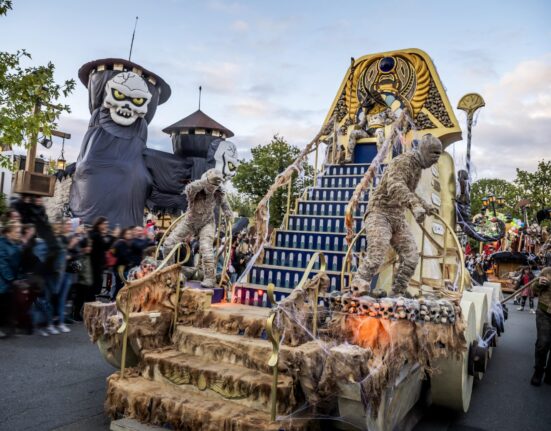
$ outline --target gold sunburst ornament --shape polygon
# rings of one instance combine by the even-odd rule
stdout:
[[[472,116],[479,109],[485,106],[485,102],[482,96],[477,93],[470,93],[463,96],[460,100],[458,104],[457,108],[466,112],[468,116]]]

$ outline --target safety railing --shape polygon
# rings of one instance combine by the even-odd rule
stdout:
[[[273,369],[273,376],[270,401],[271,407],[271,420],[275,422],[277,407],[277,395],[278,373],[279,355],[281,339],[281,335],[277,327],[276,319],[277,315],[276,311],[278,304],[275,297],[275,285],[272,283],[268,283],[267,294],[272,307],[272,311],[266,322],[266,328],[267,336],[272,344],[272,353],[267,364]],[[320,264],[319,271],[324,272],[327,266],[325,255],[321,252],[316,252],[310,260],[301,279],[294,289],[302,289],[306,283],[318,260]],[[312,335],[315,339],[317,333],[318,315],[319,285],[315,287],[313,299],[311,304],[313,314]]]
[[[219,283],[218,287],[222,287],[227,276],[230,257],[231,257],[232,235],[232,225],[230,219],[226,219],[225,240],[223,249],[224,255],[223,266],[221,274]],[[226,301],[229,291],[229,282],[225,289],[225,293]],[[218,257],[215,261],[218,262]]]
[[[128,339],[129,322],[131,310],[132,298],[132,292],[138,288],[142,287],[142,284],[133,284],[124,278],[124,273],[121,278],[124,281],[125,285],[118,294],[116,298],[116,306],[123,316],[123,323],[116,333],[123,334],[121,364],[121,378],[124,378],[126,366],[126,359]],[[176,264],[183,265],[190,258],[191,251],[187,243],[180,243],[175,246],[157,268],[150,274],[146,277],[153,277],[171,262],[174,257],[176,257]],[[174,306],[174,313],[172,325],[172,329],[174,330],[178,317],[178,306],[180,298],[181,286],[182,282],[186,283],[180,270],[176,286],[176,296]],[[181,258],[181,249],[185,249],[186,255],[182,261]],[[126,304],[123,304],[123,295],[126,294]]]
[[[158,259],[160,251],[161,250],[166,239],[170,233],[178,224],[183,218],[185,214],[186,213],[182,214],[173,221],[165,231],[160,239],[155,252],[155,259]]]
[[[455,244],[454,250],[457,256],[458,261],[457,265],[458,269],[456,281],[459,282],[458,292],[463,293],[465,281],[464,278],[464,256],[462,248],[453,228],[449,224],[446,220],[436,213],[432,213],[428,215],[434,217],[444,224],[445,229],[443,235],[443,247],[433,238],[429,231],[425,228],[423,223],[417,222],[422,232],[420,256],[420,276],[419,285],[423,285],[423,269],[425,259],[442,259],[441,284],[441,289],[440,293],[444,295],[453,295],[453,293],[447,294],[445,287],[444,278],[447,256],[448,258],[448,246],[447,244],[448,234],[451,236]],[[349,246],[342,265],[340,279],[341,277],[341,286],[344,286],[344,278],[347,273],[351,278],[351,258],[354,251],[354,247],[358,239],[365,233],[366,228],[364,225],[361,230],[355,235]],[[432,243],[440,254],[434,255],[426,255],[424,251],[426,238]],[[379,274],[390,265],[394,265],[396,259],[389,259],[380,267]]]

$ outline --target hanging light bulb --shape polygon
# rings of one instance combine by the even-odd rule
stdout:
[[[57,160],[56,164],[56,168],[59,170],[65,170],[66,165],[66,161],[64,157],[64,142],[65,138],[63,138],[62,144],[62,148],[60,157]]]

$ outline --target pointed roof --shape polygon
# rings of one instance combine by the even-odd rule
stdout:
[[[200,110],[197,111],[173,124],[164,129],[163,132],[170,134],[186,129],[208,129],[220,131],[225,134],[227,138],[234,136],[234,133],[210,117]]]

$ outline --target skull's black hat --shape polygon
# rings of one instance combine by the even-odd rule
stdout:
[[[111,70],[122,71],[131,71],[141,76],[156,87],[159,91],[159,105],[167,101],[171,94],[171,88],[161,77],[154,73],[135,63],[128,60],[117,58],[109,58],[91,61],[85,64],[78,70],[78,77],[85,87],[88,87],[88,82],[90,74],[95,71]]]

